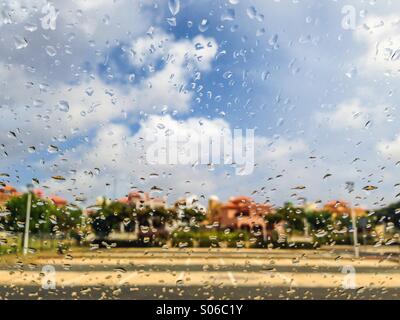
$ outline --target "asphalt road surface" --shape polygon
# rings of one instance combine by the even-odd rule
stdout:
[[[400,264],[398,248],[365,248],[360,259],[354,259],[350,248],[342,248],[325,248],[316,250],[242,249],[146,249],[105,249],[93,251],[86,249],[80,249],[61,255],[46,252],[32,255],[26,258],[8,256],[0,260],[0,299],[400,299]]]

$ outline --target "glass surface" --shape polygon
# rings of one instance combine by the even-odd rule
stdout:
[[[400,182],[398,178],[400,159],[399,121],[397,117],[400,77],[400,1],[236,0],[51,0],[3,0],[0,5],[0,286],[0,299],[399,299],[400,290]]]

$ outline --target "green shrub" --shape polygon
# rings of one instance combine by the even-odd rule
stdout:
[[[318,245],[352,245],[353,243],[353,236],[351,232],[343,233],[331,232],[327,232],[326,236],[321,237],[317,237],[314,233],[313,238],[314,242]],[[358,233],[358,243],[361,244],[369,245],[373,245],[379,240],[369,235],[365,236],[361,233]]]
[[[193,247],[194,245],[194,232],[188,231],[190,232],[180,231],[176,231],[171,234],[171,241],[172,247]]]

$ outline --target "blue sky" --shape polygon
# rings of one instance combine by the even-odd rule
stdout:
[[[1,140],[1,171],[11,176],[5,179],[21,188],[36,177],[46,192],[64,195],[70,199],[85,195],[90,203],[97,195],[122,196],[132,188],[147,190],[157,184],[170,199],[193,193],[206,198],[213,193],[224,199],[234,194],[252,194],[258,201],[269,201],[277,205],[289,200],[293,202],[344,199],[361,206],[378,207],[396,200],[396,179],[400,157],[400,141],[398,137],[397,96],[399,62],[395,53],[400,46],[398,15],[400,5],[389,1],[252,1],[248,0],[180,1],[180,11],[175,15],[176,26],[171,25],[168,1],[53,1],[58,13],[55,31],[42,28],[40,21],[46,1],[3,1],[0,47],[1,55],[1,82],[0,119],[4,129]],[[144,162],[146,145],[142,136],[159,122],[183,132],[227,127],[256,130],[255,172],[248,176],[236,176],[231,166],[216,166],[211,170],[206,166],[149,166]],[[354,6],[356,29],[346,31],[342,25],[344,5]],[[355,181],[355,191],[349,195],[345,188],[346,181]],[[59,110],[59,101],[68,101],[69,109],[66,113]],[[61,174],[67,180],[59,182],[50,177]],[[369,185],[377,186],[377,190],[366,192],[363,188]],[[50,144],[59,147],[57,152],[49,152]],[[198,27],[206,19],[207,29]],[[26,46],[17,48],[25,38]]]

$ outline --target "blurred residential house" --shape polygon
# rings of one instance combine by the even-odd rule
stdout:
[[[241,196],[231,197],[227,202],[223,203],[220,202],[217,197],[213,196],[209,199],[207,223],[216,224],[221,228],[230,228],[234,230],[241,230],[261,232],[265,240],[266,240],[270,230],[277,228],[279,229],[278,225],[269,226],[264,216],[275,213],[275,211],[269,204],[261,204],[254,201],[251,197]]]
[[[0,208],[4,208],[6,203],[13,197],[17,197],[22,195],[23,193],[16,191],[18,190],[14,187],[9,185],[4,185],[6,186],[0,187]],[[68,204],[67,200],[61,197],[56,195],[53,195],[47,198],[47,199],[51,201],[52,203],[58,207],[62,207]],[[46,199],[44,192],[40,189],[35,189],[31,192],[38,198],[42,199]]]
[[[56,195],[53,195],[49,197],[49,200],[57,207],[63,207],[67,205],[68,203],[69,202],[65,199],[61,197]]]
[[[6,203],[13,197],[19,196],[23,193],[18,192],[17,189],[10,185],[5,185],[1,187],[0,188],[0,209],[4,209]]]
[[[64,198],[60,196],[56,195],[52,195],[48,197],[46,197],[44,191],[41,189],[34,189],[32,192],[36,197],[42,199],[46,199],[52,202],[55,206],[60,208],[66,206],[68,203],[68,201]]]
[[[190,196],[179,198],[173,205],[174,209],[187,208],[191,209],[189,208],[197,209],[205,213],[207,210],[207,208],[202,205],[199,200],[199,197],[196,195],[190,195]]]
[[[127,224],[121,223],[120,226],[120,232],[121,234],[126,232],[131,233],[134,238],[140,237],[147,237],[164,235],[168,235],[165,224],[161,223],[160,217],[154,216],[140,221],[140,229],[138,223],[132,224],[131,223]],[[136,208],[151,208],[152,210],[159,209],[167,209],[167,197],[157,197],[151,196],[148,192],[136,191],[131,191],[127,197],[117,199],[118,202],[123,204],[132,205]]]
[[[136,205],[134,206],[138,208],[150,207],[151,209],[162,208],[166,208],[167,206],[167,201],[166,197],[157,197],[149,196],[151,195],[147,192],[146,192],[133,191],[129,193],[127,197],[119,198],[117,201],[121,203],[132,205]]]
[[[330,212],[332,215],[336,216],[340,216],[347,215],[351,216],[352,212],[353,211],[357,217],[361,217],[366,215],[367,211],[363,208],[357,207],[352,208],[347,202],[339,200],[334,200],[325,204],[322,209],[324,211]]]

